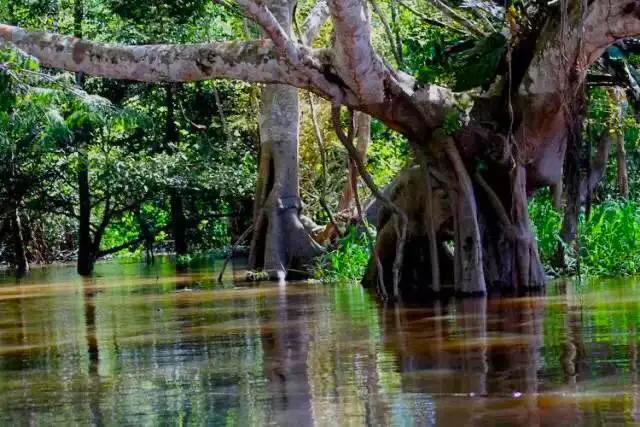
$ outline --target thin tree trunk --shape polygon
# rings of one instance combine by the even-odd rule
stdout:
[[[184,211],[184,201],[179,189],[172,188],[169,195],[170,201],[171,227],[171,231],[174,242],[174,248],[176,255],[183,256],[188,254],[188,244],[186,234],[186,219]],[[167,110],[165,128],[165,150],[169,153],[173,153],[179,137],[175,122],[175,104],[174,100],[175,94],[175,87],[169,84],[166,88],[166,95],[165,102]]]
[[[566,197],[563,221],[560,232],[561,242],[558,243],[556,254],[556,262],[557,266],[563,269],[567,269],[566,260],[566,247],[573,244],[577,236],[578,220],[581,199],[580,194],[581,181],[580,176],[580,152],[582,144],[582,117],[575,117],[568,133],[568,140],[563,169],[564,173],[565,191]]]
[[[171,190],[170,201],[172,233],[174,240],[174,247],[176,254],[180,256],[188,254],[188,245],[186,237],[186,220],[184,212],[184,202],[182,197],[176,189]]]
[[[370,143],[371,123],[371,117],[363,113],[356,113],[356,124],[357,128],[356,139],[356,147],[359,156],[365,164],[368,147]],[[359,175],[356,166],[353,161],[349,160],[348,165],[348,173],[347,180],[344,186],[340,201],[339,200],[338,211],[342,212],[351,208],[355,197],[354,188],[357,188],[357,182]]]
[[[14,248],[14,262],[17,275],[22,276],[26,274],[29,270],[29,265],[26,253],[26,247],[23,235],[23,230],[20,215],[19,208],[15,207],[12,212],[12,217]]]
[[[617,160],[617,182],[619,193],[622,198],[627,199],[629,195],[628,175],[626,155],[624,134],[621,131],[616,134]]]
[[[91,215],[91,200],[88,163],[86,147],[82,146],[79,152],[79,163],[77,175],[79,202],[79,214],[78,248],[77,273],[83,276],[87,276],[92,274],[95,260],[95,255],[93,252],[93,246],[90,227]]]
[[[95,260],[95,254],[93,250],[93,245],[90,228],[91,220],[91,198],[89,178],[89,164],[86,140],[87,134],[84,132],[77,134],[76,139],[79,144],[78,150],[79,160],[77,175],[78,192],[79,200],[79,215],[77,273],[83,276],[87,276],[92,274]],[[83,7],[83,0],[74,0],[73,18],[74,30],[74,37],[82,38]],[[84,79],[82,73],[76,73],[76,84],[82,88],[84,83]]]

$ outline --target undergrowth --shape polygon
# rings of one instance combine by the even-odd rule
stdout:
[[[579,263],[581,273],[590,275],[603,276],[635,275],[640,273],[640,205],[633,201],[608,200],[592,207],[588,221],[583,213],[580,217],[578,237],[580,258]],[[560,215],[553,207],[549,198],[534,198],[529,206],[530,215],[536,231],[541,258],[548,271],[553,271],[553,262],[560,239],[559,232],[562,220]],[[577,263],[575,251],[567,251],[571,255],[567,265],[575,272]]]
[[[581,274],[597,276],[615,276],[640,274],[640,204],[632,201],[609,200],[593,206],[588,221],[583,213],[580,218],[579,235],[580,258],[579,262]],[[360,281],[364,274],[371,253],[367,235],[355,227],[351,227],[344,237],[340,239],[335,249],[329,251],[317,260],[314,271],[314,276],[323,281],[335,283],[351,283]],[[550,197],[546,194],[533,198],[529,204],[529,213],[537,238],[541,259],[547,272],[553,275],[559,275],[554,265],[558,245],[562,244],[559,235],[563,217],[553,208]],[[575,252],[571,248],[566,248],[567,257],[565,261],[570,272],[576,273],[578,262]]]
[[[338,242],[336,248],[327,252],[317,260],[314,269],[314,276],[318,279],[326,282],[341,283],[348,283],[359,282],[363,276],[371,254],[369,241],[366,233],[354,226],[349,228],[347,232]]]

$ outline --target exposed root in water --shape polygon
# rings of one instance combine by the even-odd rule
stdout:
[[[396,215],[395,225],[398,237],[396,244],[396,249],[395,260],[393,266],[393,280],[394,298],[399,299],[399,285],[403,259],[403,254],[408,222],[407,215],[385,195],[380,190],[375,183],[373,178],[367,170],[362,159],[353,143],[355,132],[354,117],[353,110],[349,110],[348,119],[348,127],[346,135],[342,127],[340,114],[341,108],[338,104],[332,107],[332,119],[334,128],[337,135],[341,142],[347,150],[352,162],[355,164],[359,174],[373,195],[387,208]],[[384,287],[384,281],[381,286]]]

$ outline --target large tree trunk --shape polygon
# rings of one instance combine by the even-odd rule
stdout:
[[[272,85],[264,88],[262,93],[261,120],[260,128],[261,136],[261,147],[259,173],[254,211],[254,219],[255,229],[252,241],[250,259],[250,269],[264,269],[272,278],[285,279],[289,267],[300,266],[319,253],[320,249],[303,226],[299,217],[302,206],[299,194],[298,165],[298,89],[285,86]]]
[[[478,177],[473,181],[464,177],[462,183],[457,183],[455,174],[448,175],[434,171],[428,173],[434,185],[431,199],[428,195],[424,167],[416,167],[404,172],[389,191],[393,200],[408,216],[409,222],[400,290],[404,295],[417,296],[434,292],[449,292],[479,294],[492,290],[524,291],[544,286],[545,274],[538,253],[537,244],[530,225],[525,187],[526,175],[525,169],[521,166],[515,169],[513,178],[493,174],[486,178]],[[390,213],[382,206],[378,215],[378,238],[376,244],[376,253],[382,266],[384,283],[387,291],[391,292],[392,270],[396,249],[397,231]],[[378,286],[378,263],[373,255],[363,282],[366,287],[374,288]],[[434,277],[434,263],[438,274]],[[430,232],[432,221],[434,232]]]
[[[290,268],[302,266],[321,251],[301,222],[299,217],[302,206],[299,191],[298,149],[299,133],[299,118],[298,89],[282,85],[268,85],[263,88],[261,97],[260,126],[261,149],[254,209],[254,231],[251,246],[249,263],[251,269],[262,269],[275,279],[285,279]],[[268,7],[285,30],[290,34],[293,3],[283,0],[271,0]]]

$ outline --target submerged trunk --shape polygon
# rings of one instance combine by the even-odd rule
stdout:
[[[260,119],[260,131],[261,149],[254,207],[254,229],[248,266],[252,269],[263,269],[272,279],[284,279],[291,268],[300,269],[314,256],[320,253],[321,249],[300,221],[300,214],[302,207],[299,191],[299,176],[298,162],[299,118],[298,89],[283,85],[267,85],[262,89]],[[273,0],[267,5],[286,32],[291,33],[291,25],[293,4],[285,0]]]
[[[170,196],[170,201],[172,234],[174,239],[174,247],[176,254],[180,256],[188,254],[188,245],[186,237],[186,220],[184,212],[184,204],[182,196],[176,190],[172,190]]]
[[[394,203],[406,213],[409,222],[400,288],[402,294],[411,297],[439,292],[452,292],[468,294],[482,294],[492,290],[522,291],[542,287],[545,282],[545,274],[539,257],[536,239],[532,232],[528,212],[526,169],[523,165],[499,167],[495,165],[482,173],[463,161],[454,139],[449,137],[441,138],[439,144],[444,150],[439,156],[430,156],[436,161],[428,166],[424,162],[403,172],[388,191]],[[378,287],[378,264],[382,266],[383,279],[387,292],[391,292],[392,280],[391,273],[395,255],[398,231],[395,226],[392,214],[381,206],[378,213],[378,237],[375,248],[380,264],[372,256],[363,284],[372,289]]]
[[[79,153],[79,168],[77,173],[77,177],[79,200],[79,219],[78,244],[77,273],[83,276],[87,276],[92,274],[95,261],[95,255],[92,242],[90,225],[91,217],[91,199],[89,179],[88,161],[86,152],[84,146]]]

